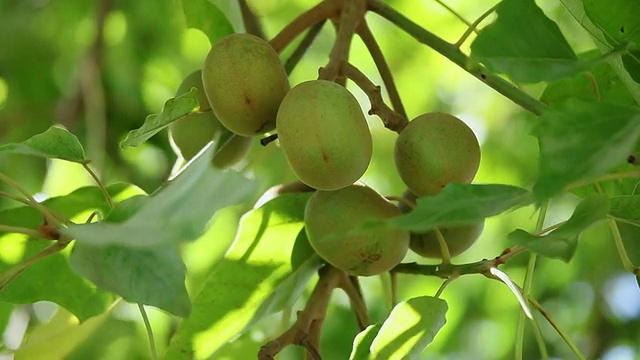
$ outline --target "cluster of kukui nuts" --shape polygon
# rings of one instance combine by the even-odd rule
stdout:
[[[426,257],[443,257],[437,236],[442,234],[451,257],[463,252],[476,240],[485,223],[446,228],[419,234],[393,229],[349,232],[366,221],[386,219],[410,211],[409,207],[395,206],[374,190],[358,181],[369,165],[372,154],[372,138],[363,112],[355,97],[344,87],[334,82],[323,80],[306,81],[291,88],[280,58],[267,41],[249,34],[233,34],[214,44],[201,69],[185,78],[178,91],[178,95],[188,92],[193,87],[198,89],[200,110],[170,125],[170,134],[174,148],[186,159],[193,157],[205,144],[212,140],[219,144],[213,160],[216,167],[230,166],[245,156],[251,143],[252,137],[276,130],[279,145],[293,172],[301,182],[316,190],[307,203],[304,216],[306,233],[313,248],[327,262],[351,275],[366,276],[388,271],[401,261],[409,248]],[[474,133],[464,122],[450,114],[435,112],[418,115],[400,132],[395,145],[395,162],[398,173],[409,189],[402,195],[409,201],[439,193],[449,182],[470,183],[477,172],[480,159],[480,148]]]

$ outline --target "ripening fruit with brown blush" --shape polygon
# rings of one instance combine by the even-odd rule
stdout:
[[[463,121],[452,115],[445,113],[435,112],[421,115],[410,122],[402,131],[396,140],[394,152],[396,166],[400,176],[409,189],[419,197],[438,194],[448,183],[470,183],[477,172],[480,161],[480,147],[478,141],[473,132]]]
[[[261,134],[273,130],[275,126],[275,120],[279,105],[285,95],[290,88],[286,73],[278,55],[267,41],[249,34],[235,34],[226,37],[214,44],[204,61],[202,77],[207,97],[216,115],[227,128],[237,134],[245,136],[251,136]]]
[[[408,249],[409,241],[409,233],[403,230],[391,229],[374,229],[352,234],[347,233],[361,225],[366,221],[386,219],[400,215],[400,210],[371,188],[359,184],[355,184],[335,191],[316,191],[309,200],[306,206],[304,216],[305,228],[310,244],[321,257],[335,267],[355,276],[367,276],[374,275],[390,270],[402,261]]]
[[[452,226],[439,228],[447,246],[451,257],[461,254],[473,245],[483,231],[484,225],[484,220],[475,224]],[[435,230],[422,233],[411,233],[410,248],[419,255],[430,258],[442,258],[442,253]]]
[[[187,161],[195,156],[206,144],[214,139],[224,128],[214,114],[204,91],[202,81],[202,73],[200,69],[186,76],[176,92],[176,97],[188,93],[194,86],[198,91],[197,96],[199,107],[198,111],[190,114],[174,122],[169,125],[169,134],[173,150]]]
[[[372,154],[372,138],[365,118],[361,108],[355,97],[345,88],[333,82],[322,80],[313,80],[296,85],[285,97],[277,114],[277,132],[280,146],[292,170],[301,181],[314,188],[321,190],[336,190],[351,185],[363,175],[370,162]]]

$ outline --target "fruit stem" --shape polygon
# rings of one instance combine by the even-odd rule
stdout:
[[[151,359],[153,360],[157,360],[158,358],[153,331],[150,323],[149,318],[143,304],[138,303],[138,308],[141,314],[147,334],[149,344]]]
[[[354,66],[350,64],[345,64],[344,73],[347,77],[355,82],[357,86],[361,88],[368,97],[371,104],[371,109],[369,112],[370,116],[374,114],[379,116],[386,127],[395,132],[400,133],[408,123],[407,119],[403,117],[385,104],[382,98],[380,87],[376,85],[367,78],[366,75]]]
[[[449,43],[418,25],[398,12],[381,0],[368,0],[368,9],[383,17],[420,42],[430,47],[457,65],[518,105],[536,115],[540,115],[546,110],[548,106],[515,86],[502,78],[488,71],[482,66],[471,61],[469,57],[463,53],[454,45]]]
[[[348,0],[343,5],[339,20],[337,26],[337,33],[335,41],[331,51],[329,61],[326,66],[320,68],[318,78],[323,80],[334,81],[342,74],[342,70],[347,64],[351,42],[354,34],[359,24],[363,21],[366,10],[366,6],[363,0]]]
[[[317,23],[310,27],[305,36],[298,45],[291,55],[287,60],[284,65],[285,71],[287,75],[290,75],[293,70],[303,56],[314,41],[324,25],[326,21],[326,19]]]
[[[42,233],[36,230],[28,228],[20,227],[5,225],[0,224],[0,232],[13,233],[17,233],[26,235],[33,238],[45,238]]]
[[[91,169],[87,163],[83,163],[82,165],[84,168],[94,180],[100,189],[104,196],[110,208],[110,209],[114,209],[115,207],[112,199],[103,183],[99,178],[95,172]]]
[[[275,355],[279,353],[285,347],[291,344],[304,346],[307,350],[312,359],[317,360],[321,359],[319,352],[319,337],[320,329],[326,313],[331,294],[335,288],[339,286],[340,280],[344,273],[332,266],[326,264],[319,272],[319,279],[304,309],[298,312],[296,322],[286,331],[277,338],[262,346],[258,354],[258,360],[264,360],[273,359]]]
[[[402,116],[403,118],[408,119],[407,114],[394,81],[392,73],[386,60],[377,42],[365,19],[356,30],[357,33],[367,48],[377,68],[387,91],[389,98],[394,110]]]
[[[306,29],[317,23],[330,17],[337,16],[342,5],[341,1],[333,0],[325,0],[300,15],[281,30],[270,42],[271,45],[278,54],[295,38]]]
[[[442,257],[442,265],[447,265],[451,263],[451,256],[449,251],[448,246],[441,231],[437,228],[436,229],[435,227],[434,232],[436,236]]]

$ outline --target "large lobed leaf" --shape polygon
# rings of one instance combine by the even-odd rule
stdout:
[[[516,81],[533,83],[543,81],[550,81],[577,73],[587,69],[593,65],[593,61],[580,61],[577,57],[555,22],[548,18],[533,0],[503,0],[496,8],[497,19],[482,29],[471,46],[471,59],[484,63],[490,70],[506,74]]]
[[[562,225],[548,234],[541,236],[534,235],[520,229],[515,230],[508,235],[509,239],[515,243],[526,247],[532,251],[541,255],[552,258],[558,258],[568,263],[574,255],[578,240],[583,231],[598,221],[604,220],[609,212],[609,198],[604,195],[595,195],[586,198],[576,207],[571,217]]]
[[[77,137],[65,129],[54,125],[43,133],[34,136],[20,143],[11,143],[0,146],[0,153],[10,153],[32,155],[47,158],[55,158],[80,163],[87,163],[90,161],[85,158],[84,150]]]
[[[46,300],[54,302],[70,311],[82,321],[99,314],[105,310],[111,300],[111,296],[101,291],[88,281],[75,273],[70,267],[66,251],[48,257],[32,265],[13,281],[0,295],[0,301],[19,304]],[[43,202],[45,206],[67,217],[72,217],[82,212],[98,210],[104,214],[109,211],[109,207],[102,193],[98,187],[92,186],[79,189],[67,195],[48,199]],[[30,228],[35,228],[43,222],[41,214],[35,209],[25,206],[20,206],[0,211],[1,224]],[[23,243],[8,234],[3,240],[3,235],[0,231],[0,243],[6,253],[8,247],[15,249],[24,248],[14,262],[8,263],[0,260],[0,270],[5,271],[18,262],[28,258],[49,245],[42,240],[27,240]],[[136,192],[131,190],[131,186],[126,184],[115,184],[107,187],[108,193],[113,197],[120,197],[127,193]]]
[[[533,188],[534,194],[538,200],[542,201],[558,193],[569,184],[602,175],[627,159],[628,154],[632,151],[640,135],[640,108],[604,103],[594,103],[577,100],[570,100],[550,107],[540,118],[536,132],[540,144],[539,177]]]
[[[209,146],[197,157],[175,178],[154,193],[130,218],[122,222],[103,221],[94,223],[69,226],[64,232],[79,242],[96,246],[119,245],[129,247],[148,248],[154,246],[176,245],[180,243],[196,239],[204,233],[207,224],[217,210],[243,201],[255,191],[256,184],[239,173],[217,169],[210,165],[214,147]]]
[[[246,330],[266,315],[281,310],[286,306],[290,306],[299,296],[320,265],[320,259],[312,252],[308,251],[308,245],[300,246],[299,241],[307,241],[305,236],[298,236],[303,229],[303,213],[309,194],[289,194],[281,196],[246,214],[242,218],[239,231],[234,244],[226,256],[216,267],[200,293],[194,298],[191,315],[181,323],[165,355],[165,359],[200,359],[211,358],[218,349],[234,337]],[[307,257],[303,261],[301,254]],[[301,249],[299,253],[294,249]]]

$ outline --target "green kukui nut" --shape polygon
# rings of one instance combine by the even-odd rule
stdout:
[[[400,176],[409,189],[419,197],[438,194],[448,183],[470,183],[477,172],[480,160],[480,149],[478,141],[473,132],[463,121],[452,115],[445,113],[435,112],[421,115],[410,122],[402,131],[396,140],[394,152],[396,166]]]
[[[195,156],[205,145],[216,137],[224,127],[212,112],[211,107],[204,91],[202,81],[202,74],[201,70],[197,70],[188,75],[182,82],[176,92],[176,97],[187,93],[194,87],[198,90],[197,97],[199,105],[199,110],[184,117],[174,122],[169,125],[169,131],[170,141],[175,152],[186,160],[188,160]]]
[[[372,154],[372,138],[364,115],[355,97],[345,88],[333,82],[322,80],[314,80],[298,84],[284,97],[277,116],[277,131],[280,145],[285,156],[293,171],[300,180],[310,186],[320,190],[335,190],[351,185],[360,178],[368,167]]]
[[[317,191],[309,200],[306,206],[304,216],[305,228],[310,244],[319,255],[329,263],[339,269],[356,276],[366,276],[375,275],[390,270],[402,261],[408,249],[409,241],[409,233],[403,230],[374,228],[360,232],[349,234],[350,230],[357,228],[366,221],[390,218],[401,214],[400,210],[372,189],[363,185],[356,184],[334,191]]]
[[[252,137],[247,137],[231,133],[233,134],[225,140],[220,139],[220,145],[213,157],[212,162],[215,167],[222,169],[230,167],[240,162],[248,153],[251,147],[253,139]]]
[[[264,133],[274,129],[276,116],[279,106],[284,96],[290,88],[286,73],[278,55],[268,42],[258,37],[248,34],[235,34],[226,37],[214,44],[204,61],[202,78],[207,97],[216,115],[227,128],[235,133],[245,136],[251,136]]]
[[[484,221],[473,224],[456,226],[444,227],[439,228],[447,246],[451,257],[461,254],[474,244],[482,232],[484,227]],[[411,233],[410,248],[419,255],[430,258],[442,258],[442,254],[436,234],[434,230],[423,233]]]

